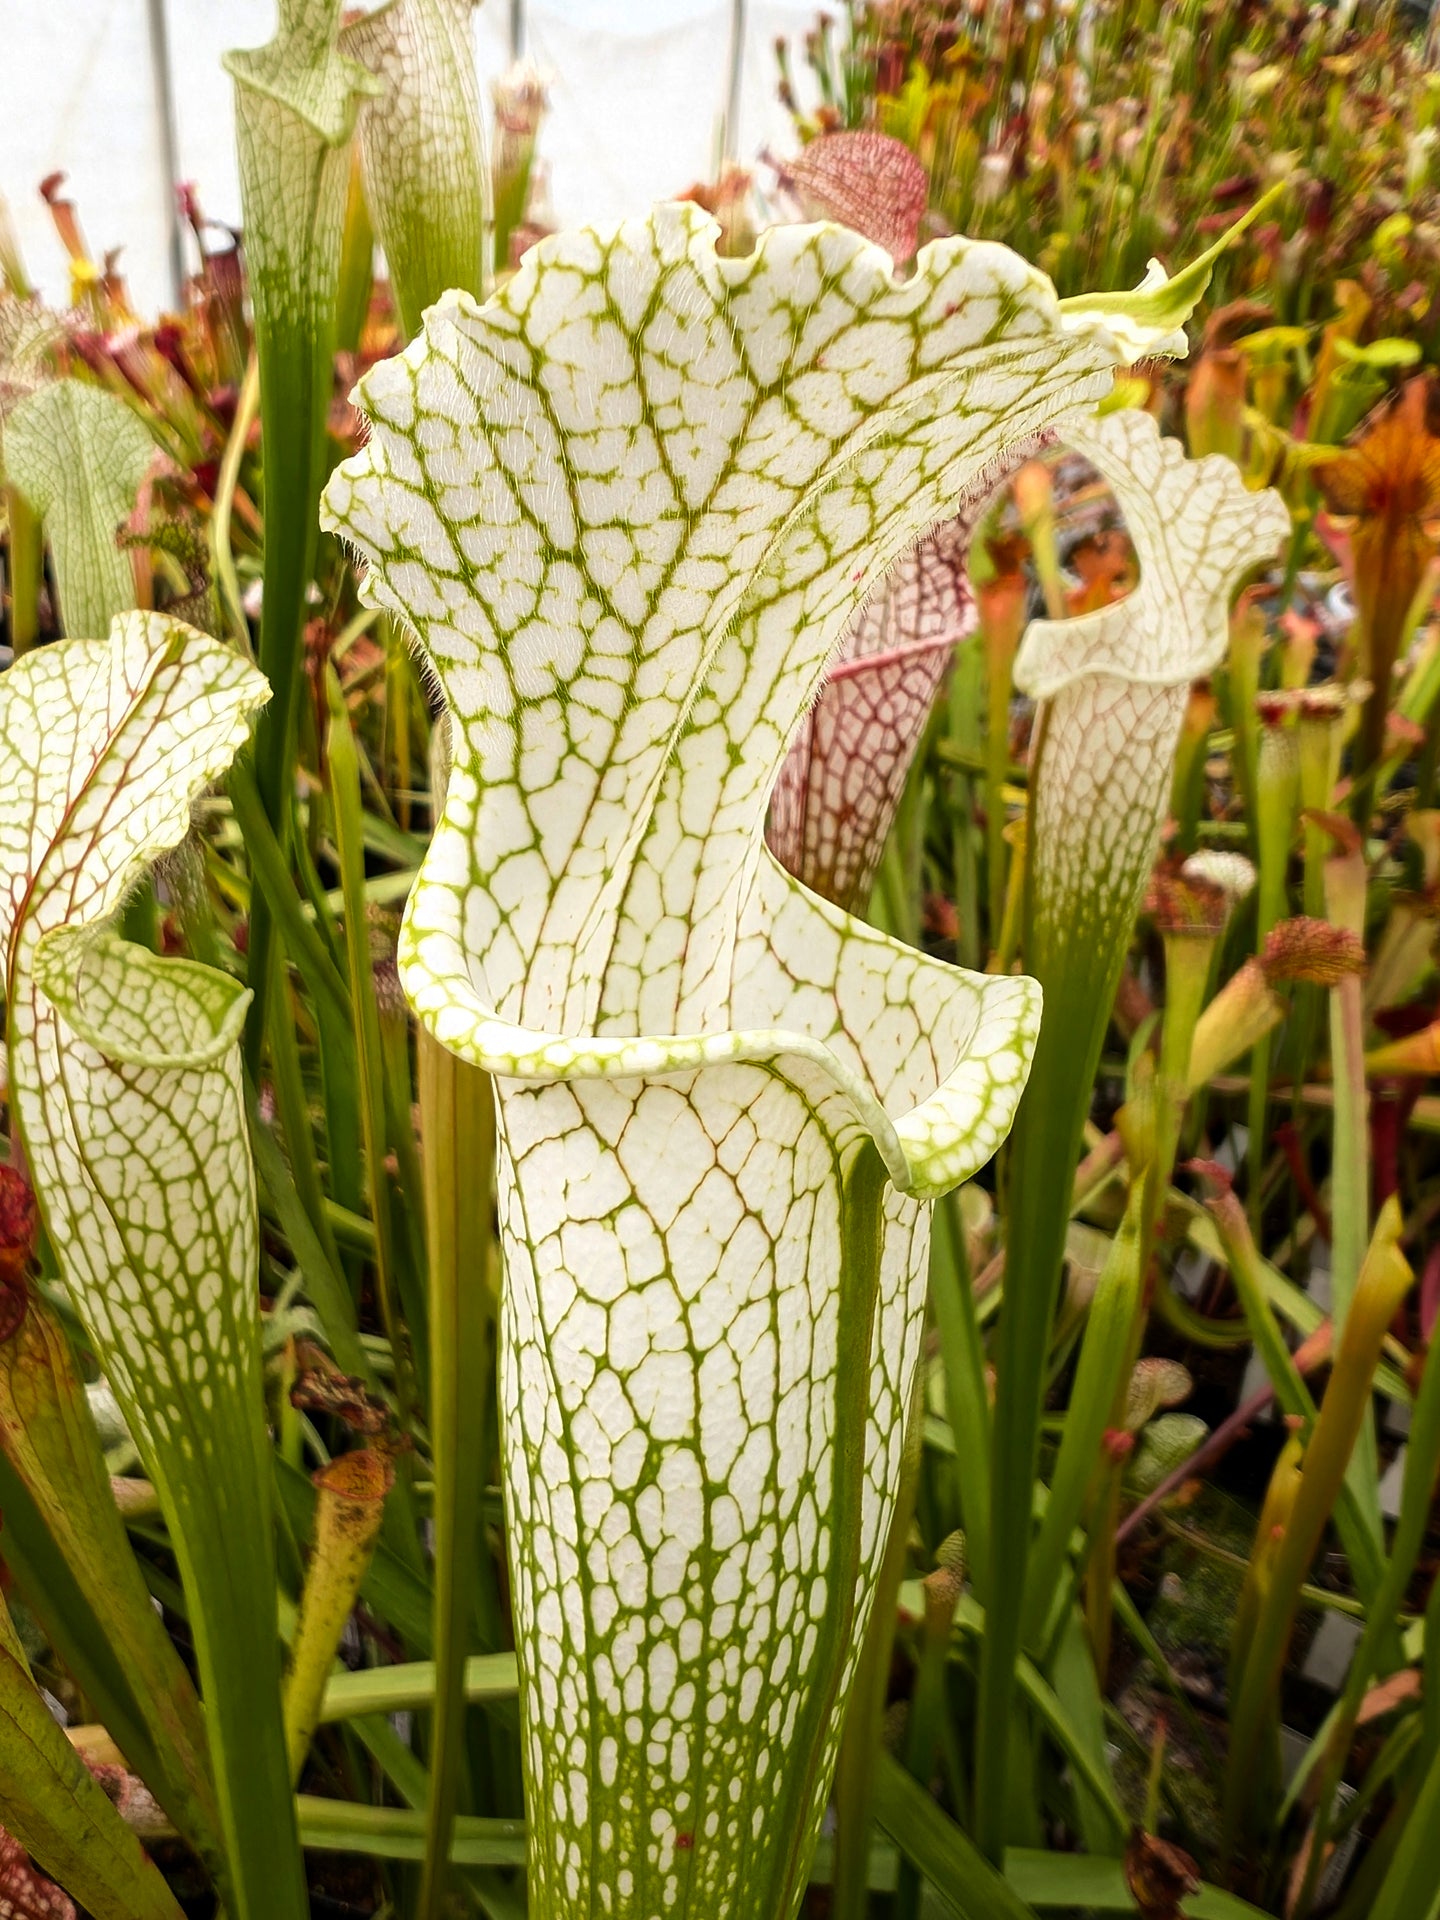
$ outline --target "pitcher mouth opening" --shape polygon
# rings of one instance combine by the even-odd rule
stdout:
[[[930,1050],[930,1065],[883,1098],[855,1045],[837,1046],[836,1020],[823,1038],[787,1022],[749,1018],[745,988],[737,983],[731,999],[735,1025],[718,1031],[591,1035],[541,1031],[502,1017],[487,1003],[461,943],[449,934],[415,926],[413,895],[399,944],[401,982],[420,1019],[440,1043],[503,1082],[537,1085],[575,1081],[672,1078],[727,1065],[763,1064],[815,1086],[818,1075],[848,1102],[858,1126],[870,1135],[896,1190],[925,1198],[950,1189],[988,1159],[1009,1121],[1024,1085],[1039,1026],[1040,996],[1037,984],[1025,976],[974,977],[895,943],[809,894],[804,899],[876,948],[876,956],[906,960],[936,986],[966,990],[946,998],[964,1001],[961,1014],[952,1016],[941,1054]],[[765,862],[786,888],[799,888],[767,854]],[[995,1063],[1008,1055],[1003,1075]]]

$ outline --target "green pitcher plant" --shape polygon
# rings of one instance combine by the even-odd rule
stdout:
[[[59,1272],[161,1498],[189,1607],[229,1870],[227,1904],[237,1920],[300,1920],[306,1909],[279,1707],[280,1664],[257,1300],[257,1223],[238,1054],[248,992],[228,975],[121,940],[109,925],[150,861],[185,838],[193,799],[230,763],[267,691],[262,677],[230,648],[158,614],[133,613],[117,619],[107,640],[69,639],[27,654],[0,677],[0,749],[9,772],[0,800],[0,964],[3,968],[10,1102]]]
[[[531,1912],[550,1920],[596,1913],[793,1916],[813,1853],[849,1680],[887,1530],[921,1332],[931,1200],[970,1176],[1001,1142],[1024,1084],[1041,1011],[1032,980],[968,975],[879,935],[787,876],[763,845],[767,802],[782,761],[851,617],[902,552],[988,485],[1006,451],[1091,408],[1133,356],[1170,350],[1204,272],[1090,309],[1059,304],[1048,280],[1003,247],[953,240],[928,248],[902,283],[885,254],[839,227],[777,229],[748,258],[718,258],[712,220],[672,205],[641,221],[544,240],[487,306],[455,294],[428,313],[422,336],[359,385],[372,436],[329,482],[321,514],[367,561],[365,596],[412,628],[446,698],[455,749],[444,810],[405,915],[400,977],[425,1028],[496,1078],[504,1259],[501,1406],[528,1783]]]

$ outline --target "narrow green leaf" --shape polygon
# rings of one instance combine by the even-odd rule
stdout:
[[[321,1724],[361,1714],[391,1714],[408,1709],[433,1707],[437,1692],[437,1665],[432,1660],[337,1674],[327,1684],[320,1714]],[[515,1654],[474,1655],[464,1662],[461,1676],[464,1699],[470,1703],[489,1703],[515,1698],[520,1685]]]
[[[1027,1658],[1021,1655],[1015,1668],[1017,1691],[1069,1761],[1077,1777],[1095,1799],[1117,1838],[1127,1830],[1127,1819],[1105,1765],[1097,1761],[1085,1731],[1077,1725],[1041,1671]],[[957,1621],[967,1631],[980,1636],[982,1646],[989,1629],[989,1616],[968,1593],[962,1595],[957,1610]]]
[[[334,1011],[347,1025],[351,1019],[349,993],[315,926],[306,917],[288,872],[284,852],[264,811],[253,770],[243,757],[230,768],[227,789],[255,876],[255,892],[262,894],[278,923],[285,946],[313,995],[326,998]]]
[[[425,1858],[427,1820],[422,1810],[371,1807],[348,1802],[299,1795],[296,1802],[302,1843],[310,1850],[365,1854],[374,1857],[420,1862]],[[463,1817],[456,1820],[450,1858],[458,1866],[523,1866],[525,1858],[525,1828],[521,1822]]]
[[[884,1751],[884,1726],[896,1636],[897,1602],[907,1563],[909,1538],[915,1510],[923,1448],[921,1377],[917,1371],[917,1385],[909,1415],[894,1514],[876,1582],[874,1603],[861,1645],[842,1734],[833,1790],[836,1820],[832,1905],[833,1920],[865,1920],[868,1904],[868,1868],[876,1817],[876,1766]]]
[[[388,1136],[383,1047],[375,989],[369,920],[364,895],[363,813],[356,740],[334,665],[326,668],[328,719],[326,753],[344,901],[344,928],[359,1088],[360,1117],[370,1214],[376,1233],[375,1272],[381,1314],[392,1345],[402,1406],[408,1414],[428,1396],[429,1377],[427,1302],[398,1230],[395,1196],[387,1165]]]
[[[887,1753],[878,1762],[874,1789],[876,1817],[935,1890],[944,1906],[961,1920],[1033,1920],[1032,1909],[916,1781]]]
[[[250,646],[250,629],[242,598],[231,540],[231,519],[240,470],[259,405],[259,380],[258,365],[252,354],[236,401],[234,416],[218,472],[212,509],[207,528],[213,579],[230,627],[237,641],[248,650]]]
[[[250,1137],[259,1179],[284,1230],[335,1357],[348,1373],[373,1382],[374,1371],[357,1331],[353,1302],[334,1260],[310,1220],[276,1140],[261,1115],[252,1088],[247,1088]]]

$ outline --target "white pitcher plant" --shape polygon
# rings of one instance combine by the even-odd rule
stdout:
[[[399,960],[405,990],[430,1033],[497,1079],[504,1262],[502,1414],[529,1791],[531,1908],[538,1916],[795,1913],[813,1852],[844,1700],[888,1523],[923,1315],[930,1200],[972,1175],[1002,1140],[1025,1082],[1041,1010],[1032,980],[964,974],[882,937],[786,876],[763,845],[767,800],[788,747],[855,610],[916,538],[984,492],[1008,450],[1089,411],[1132,357],[1170,350],[1204,273],[1089,306],[1059,302],[1045,278],[1003,247],[949,240],[926,249],[904,283],[879,250],[837,227],[776,230],[746,259],[717,258],[713,223],[692,207],[662,207],[644,221],[544,241],[488,305],[447,295],[409,349],[360,383],[371,441],[330,480],[321,516],[367,560],[366,597],[413,628],[447,700],[455,748],[444,812],[407,910]]]

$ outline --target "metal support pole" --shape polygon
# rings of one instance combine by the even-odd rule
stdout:
[[[739,119],[740,113],[746,33],[747,0],[732,0],[727,70],[728,78],[721,138],[721,168],[734,162],[737,156]]]
[[[166,0],[147,0],[147,9],[157,123],[166,200],[166,223],[172,299],[178,306],[182,297],[186,274],[183,228],[178,201],[179,171],[178,142],[166,6]]]

